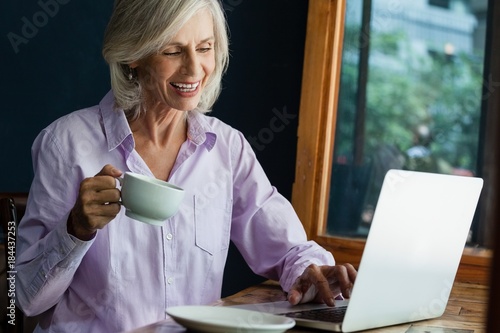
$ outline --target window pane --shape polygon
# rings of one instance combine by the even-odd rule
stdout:
[[[349,0],[347,4],[342,69],[330,197],[327,232],[332,235],[363,237],[367,235],[385,172],[391,168],[405,169],[470,176],[477,174],[480,110],[483,82],[483,65],[487,1],[474,1],[474,6],[465,0],[447,0],[448,6],[439,5],[445,1]],[[471,242],[475,237],[471,231]]]

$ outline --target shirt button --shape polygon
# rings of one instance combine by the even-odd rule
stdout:
[[[171,277],[167,279],[167,283],[170,284],[174,283],[173,282],[173,278]]]
[[[173,235],[169,233],[169,234],[166,235],[166,239],[170,241],[171,239],[172,241]]]

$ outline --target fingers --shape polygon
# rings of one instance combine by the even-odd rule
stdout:
[[[122,171],[121,171],[112,165],[110,164],[106,164],[96,176],[105,176],[118,177],[122,175]]]
[[[325,303],[330,306],[334,306],[334,298],[341,293],[344,297],[349,298],[357,273],[356,269],[350,264],[330,266],[327,265],[323,266],[311,265],[305,269],[303,273],[296,281],[288,293],[288,301],[293,305],[313,301]]]
[[[79,195],[70,215],[70,219],[68,222],[68,230],[75,236],[81,239],[90,239],[97,230],[102,228],[113,219],[114,219],[121,209],[120,200],[120,192],[116,187],[116,182],[115,177],[121,176],[122,172],[113,166],[109,164],[103,167],[94,177],[90,177],[83,180],[80,185]]]
[[[83,180],[80,186],[80,199],[84,205],[95,205],[93,204],[102,205],[108,203],[114,203],[119,202],[120,198],[120,191],[116,187],[115,178],[108,176],[96,176],[91,178],[87,178]]]
[[[315,295],[315,287],[310,279],[306,277],[306,272],[302,276],[298,278],[292,287],[288,294],[288,301],[293,305],[307,302],[313,299]]]
[[[321,266],[324,275],[327,276],[328,280],[329,280],[333,290],[339,290],[345,298],[350,298],[352,288],[356,278],[357,272],[355,268],[350,264],[342,264],[344,265],[328,266]]]
[[[351,297],[350,296],[351,291],[356,279],[357,274],[357,270],[350,264],[344,264],[343,266],[346,268],[347,272],[347,277],[345,283],[345,288],[340,288],[343,289],[343,294],[347,293],[348,294],[347,298]]]
[[[288,295],[288,300],[291,305],[295,305],[299,304],[302,299],[302,293],[297,290],[292,288],[289,292]]]
[[[317,294],[315,298],[317,301],[322,302],[330,306],[334,306],[334,295],[330,287],[330,282],[328,278],[328,274],[325,273],[325,268],[329,268],[331,266],[319,266],[321,267],[316,266],[317,268],[315,272],[317,276],[317,281],[316,286],[317,290]],[[337,266],[332,266],[335,267]]]
[[[120,191],[115,188],[109,189],[111,188],[98,189],[98,187],[89,188],[89,184],[84,184],[81,186],[85,188],[81,193],[80,198],[84,214],[88,215],[103,216],[115,216],[119,211],[120,207],[119,203],[120,199]]]
[[[288,299],[291,304],[294,305],[311,301],[322,302],[332,306],[334,305],[333,295],[330,289],[327,277],[322,271],[322,267],[315,265],[311,265],[306,268],[304,272],[296,281],[290,290]]]

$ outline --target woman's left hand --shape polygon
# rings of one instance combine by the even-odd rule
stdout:
[[[330,306],[334,306],[334,299],[341,294],[344,298],[349,298],[357,273],[356,269],[350,264],[331,266],[326,265],[322,266],[313,265],[307,267],[301,276],[295,282],[288,294],[288,301],[293,305],[314,301],[320,303],[324,303]]]

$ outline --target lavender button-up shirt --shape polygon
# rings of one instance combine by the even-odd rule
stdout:
[[[186,193],[179,212],[160,227],[139,222],[124,216],[124,209],[89,242],[82,241],[67,233],[67,217],[76,200],[81,181],[98,173],[108,162],[121,170],[154,176],[134,148],[134,139],[123,111],[113,109],[114,98],[111,92],[97,106],[74,112],[57,120],[41,132],[32,146],[34,178],[30,191],[26,213],[19,226],[17,252],[17,295],[19,303],[27,315],[43,314],[36,332],[120,332],[167,318],[165,310],[174,305],[210,303],[220,298],[223,274],[230,240],[234,242],[253,271],[267,278],[279,280],[284,290],[288,290],[296,279],[310,263],[334,265],[332,255],[307,238],[302,226],[291,205],[269,182],[249,145],[241,133],[215,118],[195,112],[188,112],[188,137],[178,153],[169,181],[185,189]]]

